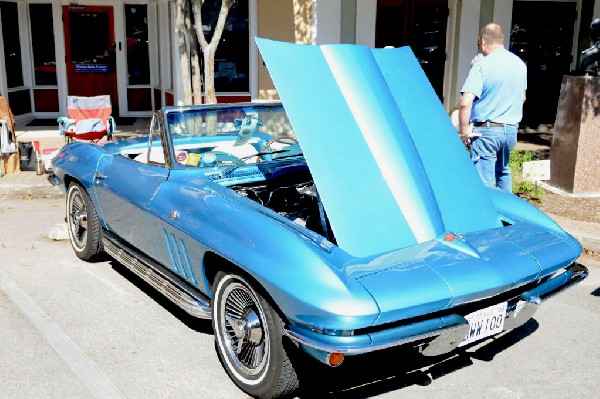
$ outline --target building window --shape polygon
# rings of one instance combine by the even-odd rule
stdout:
[[[109,16],[107,12],[69,12],[69,17],[70,31],[69,36],[70,42],[71,60],[73,64],[94,64],[98,63],[107,64],[108,71],[114,71],[115,67],[115,62],[114,47],[109,40],[111,36],[110,31]]]
[[[55,48],[52,13],[52,4],[29,4],[29,10],[31,25],[31,36],[33,55],[35,85],[57,85]]]
[[[24,85],[22,72],[21,49],[19,35],[19,28],[17,4],[8,2],[0,2],[0,7],[2,32],[4,43],[4,54],[7,82],[7,88],[19,87]]]
[[[134,5],[125,5],[125,21],[127,49],[128,85],[145,85],[150,84],[149,51],[148,50],[148,29],[147,6],[138,4]]]
[[[236,1],[234,5],[229,11],[224,30],[215,55],[215,91],[220,92],[249,92],[249,20],[248,1]],[[205,0],[202,9],[203,30],[208,42],[211,40],[221,7],[221,0]]]

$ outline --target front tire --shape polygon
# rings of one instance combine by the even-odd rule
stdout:
[[[295,391],[299,385],[297,374],[283,345],[283,322],[266,300],[241,276],[234,274],[226,274],[221,272],[217,274],[213,287],[212,308],[212,320],[215,337],[215,344],[219,358],[231,379],[244,391],[255,398],[274,398],[288,395]]]
[[[66,218],[70,241],[73,249],[78,257],[83,260],[87,261],[92,259],[102,251],[101,230],[99,219],[95,208],[88,194],[83,187],[76,183],[71,183],[68,190],[66,202]]]

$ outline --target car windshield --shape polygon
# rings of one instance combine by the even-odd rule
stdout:
[[[223,167],[222,173],[228,173],[239,166],[274,160],[280,158],[301,155],[301,150],[286,114],[282,106],[256,105],[234,107],[226,107],[214,109],[174,108],[165,114],[166,127],[172,140],[175,160],[178,164],[188,167],[212,168]]]

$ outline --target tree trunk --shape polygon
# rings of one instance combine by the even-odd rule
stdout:
[[[214,84],[214,60],[217,47],[222,35],[228,13],[235,0],[221,0],[221,7],[217,23],[212,37],[210,43],[207,42],[202,27],[202,22],[201,9],[203,4],[203,0],[193,0],[193,11],[195,19],[195,29],[197,38],[203,53],[204,63],[204,81],[205,103],[214,105],[217,101]]]
[[[189,35],[191,22],[190,19],[190,9],[188,0],[176,0],[176,24],[180,65],[181,79],[183,91],[183,100],[184,104],[192,104],[192,90],[190,72],[190,37]]]
[[[204,67],[204,82],[205,102],[208,104],[213,104],[217,103],[216,94],[214,84],[214,65],[215,51],[212,46],[208,46],[207,48],[203,49]]]
[[[202,94],[201,77],[202,75],[199,58],[199,46],[198,42],[195,37],[195,33],[191,29],[189,34],[194,34],[194,38],[193,43],[191,54],[192,85],[193,104],[202,104]]]

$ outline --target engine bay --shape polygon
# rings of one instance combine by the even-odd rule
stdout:
[[[269,171],[264,174],[265,180],[257,182],[232,185],[229,188],[250,199],[274,211],[291,221],[323,236],[331,241],[332,236],[324,210],[321,205],[316,187],[307,166],[292,165],[285,167],[279,168],[274,171]]]

